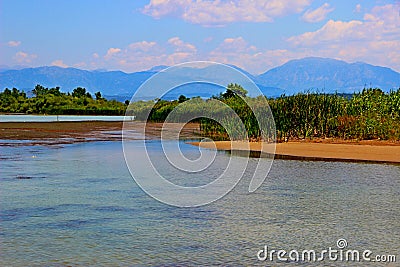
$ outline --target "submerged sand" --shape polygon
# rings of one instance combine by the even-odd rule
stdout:
[[[275,154],[274,158],[289,159],[316,160],[337,161],[362,162],[391,163],[400,164],[400,146],[385,142],[382,144],[376,144],[371,145],[366,142],[357,144],[344,143],[340,144],[305,142],[294,142],[280,143],[276,144],[275,152],[272,144],[270,144],[259,142],[249,142],[251,143],[236,141],[219,141],[215,142],[195,142],[191,144],[200,146],[204,148],[232,151],[245,151],[247,150],[260,152],[268,154]]]
[[[21,143],[25,145],[48,144],[63,144],[80,142],[101,141],[121,141],[122,135],[123,122],[91,121],[84,121],[80,122],[4,122],[0,123],[0,140],[18,140],[29,141]],[[125,129],[135,133],[133,139],[159,139],[163,130],[163,138],[175,138],[176,130],[183,128],[178,137],[185,138],[194,138],[198,137],[199,125],[196,123],[183,124],[179,123],[172,123],[165,125],[160,123],[128,122]],[[18,143],[9,143],[13,145]]]

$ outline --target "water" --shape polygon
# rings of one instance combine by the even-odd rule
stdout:
[[[96,116],[74,115],[0,115],[0,122],[43,122],[66,121],[117,121],[132,120],[135,118],[132,116],[126,116],[128,117],[120,116]]]
[[[340,238],[346,238],[349,249],[370,250],[377,254],[397,254],[397,262],[400,257],[400,166],[389,165],[275,160],[268,178],[256,192],[251,194],[247,192],[250,176],[248,172],[235,189],[224,198],[209,205],[197,208],[176,208],[158,202],[145,194],[134,182],[125,166],[121,142],[92,142],[60,146],[4,146],[0,148],[1,249],[0,266],[205,266],[214,265],[237,266],[276,266],[277,262],[259,262],[256,253],[266,245],[272,249],[298,250],[309,249],[321,250],[330,247],[336,248],[336,241]],[[214,177],[219,165],[222,170],[230,156],[222,152],[217,154],[216,167],[204,172],[193,182],[185,176],[174,175],[174,181],[183,185],[207,182]],[[149,141],[152,158],[163,157],[158,141]],[[195,157],[199,152],[198,148],[182,143],[181,147],[186,155]],[[317,266],[347,266],[347,263],[326,261],[313,264]],[[296,266],[310,265],[304,262],[282,263],[282,265]],[[381,266],[375,262],[369,266]],[[251,166],[256,160],[251,159]]]

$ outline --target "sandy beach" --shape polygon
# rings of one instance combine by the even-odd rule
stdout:
[[[319,160],[330,161],[367,162],[376,163],[387,163],[400,164],[400,147],[397,143],[383,142],[376,141],[372,142],[364,141],[366,142],[352,143],[326,143],[304,142],[294,142],[280,143],[276,144],[275,158],[282,159]],[[237,141],[232,142],[228,141],[218,141],[214,144],[211,142],[194,142],[190,144],[202,146],[204,148],[232,151],[242,151],[247,150],[260,152],[268,154],[273,153],[273,146],[270,144],[258,142],[253,142],[249,143]]]

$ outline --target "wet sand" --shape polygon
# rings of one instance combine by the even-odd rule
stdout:
[[[66,138],[79,138],[92,137],[97,133],[103,131],[114,131],[121,130],[122,126],[122,122],[106,122],[94,121],[92,122],[4,122],[0,123],[0,139],[23,140],[38,140],[43,139]]]
[[[329,161],[362,162],[400,164],[400,145],[397,143],[375,141],[371,142],[365,141],[366,142],[352,143],[347,142],[339,143],[326,143],[304,142],[294,142],[280,143],[276,144],[276,149],[274,153],[273,145],[259,142],[253,142],[249,143],[237,141],[232,142],[228,141],[218,141],[214,144],[211,142],[193,142],[191,144],[200,146],[206,148],[231,151],[245,151],[249,150],[267,154],[274,154],[275,158],[282,159],[318,160]]]
[[[0,123],[0,140],[13,140],[30,141],[22,143],[25,145],[52,144],[64,144],[80,142],[99,141],[120,141],[122,138],[122,132],[123,122],[89,121],[83,122],[4,122]],[[184,124],[172,123],[163,127],[163,123],[129,122],[126,126],[132,131],[136,133],[136,139],[155,139],[160,138],[162,128],[164,138],[172,138],[175,134],[176,130],[181,128]],[[195,123],[190,123],[185,126],[180,134],[180,138],[194,138],[198,137],[199,125]]]

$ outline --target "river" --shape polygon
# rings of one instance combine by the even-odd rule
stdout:
[[[259,189],[253,193],[247,191],[252,166],[256,161],[252,159],[244,177],[231,193],[216,202],[197,208],[179,208],[160,203],[143,192],[133,180],[125,164],[121,142],[93,142],[54,146],[31,146],[24,143],[9,143],[3,140],[0,153],[1,243],[0,266],[205,266],[214,265],[237,266],[274,266],[281,263],[272,260],[260,261],[256,254],[266,246],[270,249],[299,250],[312,249],[319,251],[331,247],[337,249],[337,239],[347,239],[347,248],[373,251],[372,255],[400,253],[400,167],[395,165],[275,160],[267,178]],[[204,170],[196,179],[195,183],[210,182],[219,166],[223,168],[231,155],[218,151],[215,167]],[[325,260],[311,265],[320,266],[360,266],[360,263]],[[164,156],[157,140],[149,140],[148,144],[154,159]],[[195,157],[200,149],[181,142],[180,147],[186,155]],[[175,182],[185,185],[193,183],[186,175],[174,176]],[[309,266],[310,262],[292,261],[290,265]],[[380,266],[375,262],[369,266]]]

